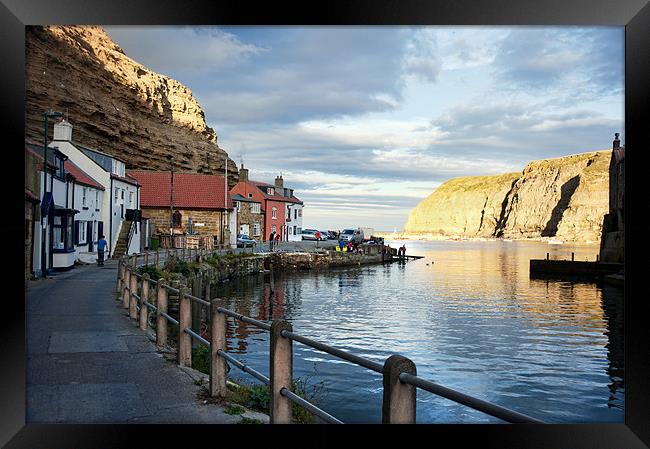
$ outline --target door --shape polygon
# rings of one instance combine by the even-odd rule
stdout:
[[[93,252],[94,248],[93,241],[94,236],[93,235],[93,221],[87,221],[87,227],[86,236],[88,243],[88,250],[89,252]]]
[[[124,190],[121,190],[121,199],[120,203],[121,217],[123,220],[124,216]]]
[[[98,229],[97,236],[98,240],[100,239],[103,234],[103,221],[98,221]]]

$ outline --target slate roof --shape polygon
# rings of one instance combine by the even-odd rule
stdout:
[[[270,195],[266,193],[266,189],[260,190],[266,199],[277,201],[296,203],[302,204],[302,201],[298,198],[294,196],[288,197],[278,194],[278,188],[271,184],[250,180],[244,181],[249,183],[253,185],[257,188],[262,187],[269,187],[274,188],[274,194]]]
[[[175,208],[196,209],[215,209],[219,210],[232,209],[232,201],[229,195],[225,195],[225,181],[223,176],[191,173],[174,173],[174,181],[173,204]],[[163,171],[128,170],[127,175],[136,180],[141,186],[140,201],[141,207],[170,207],[171,173]]]

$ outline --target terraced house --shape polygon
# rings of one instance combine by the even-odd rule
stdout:
[[[151,234],[165,235],[174,234],[209,236],[213,238],[213,244],[236,244],[236,232],[230,232],[237,227],[237,218],[223,176],[188,173],[175,173],[163,171],[129,170],[127,174],[138,181],[142,188],[140,202],[143,214],[149,221]]]
[[[262,240],[268,240],[271,232],[280,233],[281,241],[288,241],[301,240],[303,203],[300,199],[294,196],[294,190],[284,186],[282,176],[277,176],[273,185],[262,182],[250,180],[248,176],[248,170],[242,164],[239,173],[239,181],[230,191],[231,195],[237,195],[260,204],[260,212],[263,216],[263,229],[261,230]]]

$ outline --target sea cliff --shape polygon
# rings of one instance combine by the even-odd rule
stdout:
[[[493,238],[524,239],[553,238],[575,242],[597,242],[600,238],[603,218],[608,210],[608,167],[611,151],[598,151],[530,162],[521,173],[510,173],[494,176],[477,176],[454,178],[444,183],[410,212],[408,220],[404,228],[404,234],[413,237],[421,236],[438,237]]]

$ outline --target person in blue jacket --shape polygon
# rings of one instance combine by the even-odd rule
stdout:
[[[97,244],[98,256],[98,266],[104,266],[104,253],[106,249],[107,245],[107,243],[104,237],[104,235],[101,235],[99,240]]]

